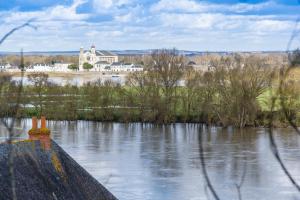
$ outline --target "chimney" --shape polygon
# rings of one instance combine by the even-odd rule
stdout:
[[[29,131],[28,133],[29,135],[29,139],[32,140],[39,140],[38,135],[38,130],[39,132],[38,127],[38,122],[37,117],[32,117],[32,127]]]
[[[46,120],[45,116],[41,116],[41,129],[45,129],[46,127]]]
[[[38,120],[37,122],[37,117],[32,117],[32,129],[36,130],[37,128]]]
[[[47,117],[43,116],[41,118],[41,128],[38,128],[37,125],[38,124],[37,117],[32,117],[32,129],[30,129],[28,133],[29,135],[29,140],[35,141],[38,140],[40,141],[40,143],[45,150],[50,150],[51,148],[50,130],[46,127],[46,118]]]

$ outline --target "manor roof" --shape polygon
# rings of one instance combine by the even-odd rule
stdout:
[[[97,56],[117,56],[117,55],[109,51],[101,50],[97,50],[96,53]]]
[[[94,64],[110,64],[106,61],[99,61]]]

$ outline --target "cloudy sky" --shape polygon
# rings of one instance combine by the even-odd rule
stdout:
[[[27,51],[78,50],[80,46],[87,48],[94,44],[99,49],[108,49],[113,50],[171,48],[175,47],[179,49],[204,51],[279,50],[285,50],[292,32],[295,28],[295,22],[300,14],[300,5],[298,0],[168,0],[8,0],[0,1],[0,35],[4,35],[6,31],[33,18],[32,24],[38,27],[37,31],[27,27],[13,35],[0,46],[0,51],[18,51],[22,48]],[[295,39],[294,47],[298,46],[300,39]]]

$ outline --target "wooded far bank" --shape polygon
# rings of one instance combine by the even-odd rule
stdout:
[[[21,108],[18,112],[18,117],[30,117],[34,115],[45,115],[48,119],[59,120],[85,120],[131,122],[143,122],[162,123],[183,122],[204,123],[210,125],[233,126],[238,127],[267,125],[271,110],[271,101],[279,95],[278,91],[280,70],[285,70],[287,66],[270,66],[264,58],[253,56],[243,56],[237,55],[223,57],[209,61],[213,70],[203,72],[186,65],[183,56],[178,55],[175,50],[159,50],[152,54],[144,72],[131,73],[128,77],[125,85],[120,85],[111,81],[99,81],[90,82],[81,86],[68,85],[62,86],[49,82],[47,74],[39,73],[29,75],[29,80],[32,84],[23,87],[20,103]],[[284,94],[280,94],[281,100],[286,105],[284,114],[279,98],[277,98],[273,113],[275,117],[275,125],[280,126],[289,125],[285,113],[299,125],[300,121],[299,111],[300,105],[299,97],[300,91],[297,66],[293,68],[282,84]],[[1,94],[0,99],[1,108],[0,113],[2,117],[9,117],[14,115],[20,83],[12,80],[11,76],[1,76],[0,85]],[[178,84],[181,80],[185,81],[183,86]],[[297,52],[292,55],[297,57]]]

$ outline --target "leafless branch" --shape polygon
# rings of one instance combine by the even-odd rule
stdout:
[[[294,40],[299,34],[298,25],[299,25],[300,17],[298,17],[295,23],[295,26],[288,43],[286,51],[287,55],[288,55],[289,65],[291,65],[286,68],[286,70],[283,66],[282,70],[279,75],[280,77],[279,91],[280,101],[281,106],[284,114],[286,118],[290,124],[295,130],[298,135],[300,135],[300,131],[297,126],[296,124],[289,115],[287,109],[288,111],[287,106],[284,100],[283,90],[284,90],[283,86],[287,77],[289,74],[291,69],[293,68],[292,59],[290,55],[290,49],[292,44]]]
[[[273,113],[276,100],[277,99],[276,96],[272,98],[271,107],[271,114],[269,124],[269,136],[272,153],[273,153],[276,159],[280,165],[280,166],[286,175],[289,179],[292,184],[296,187],[299,192],[300,192],[300,187],[290,173],[284,163],[279,153],[277,145],[274,138],[273,131],[273,121],[274,115]]]
[[[211,183],[211,182],[206,169],[206,165],[204,155],[203,144],[203,140],[202,136],[203,132],[202,133],[201,128],[198,135],[199,143],[199,151],[201,164],[202,168],[202,172],[204,176],[207,186],[211,192],[214,198],[214,199],[218,200],[220,199],[219,196],[218,196],[216,191]]]
[[[204,188],[204,190],[207,200],[210,200],[210,197],[208,192],[207,185],[205,185]]]
[[[236,183],[237,193],[238,191],[238,196],[239,200],[243,200],[242,199],[241,189],[245,180],[246,175],[247,171],[247,160],[245,157],[243,168],[243,173],[242,175],[239,183]]]
[[[272,99],[271,110],[271,115],[269,123],[269,134],[270,144],[272,152],[283,171],[295,188],[300,192],[300,186],[293,177],[285,165],[280,155],[276,142],[274,138],[273,129],[274,111],[275,103],[277,99],[278,98],[274,95]],[[286,106],[285,100],[285,96],[283,92],[284,90],[283,86],[290,72],[290,71],[293,67],[293,63],[290,56],[289,57],[289,65],[286,70],[283,66],[281,73],[280,71],[280,77],[279,88],[278,88],[280,104],[284,114],[290,125],[295,129],[297,134],[300,136],[300,132],[296,124],[288,113],[287,104]],[[289,56],[291,46],[294,40],[297,36],[299,33],[298,29],[298,25],[300,20],[300,16],[296,21],[294,30],[293,31],[287,46],[287,50],[286,51]]]
[[[298,27],[300,19],[300,17],[298,17],[296,21],[294,29],[290,38],[288,42],[287,49],[287,51],[285,52],[289,53],[291,46],[295,38],[299,33]]]
[[[37,27],[32,25],[31,22],[34,20],[32,19],[29,20],[25,23],[19,26],[12,29],[7,33],[0,39],[0,45],[11,35],[15,32],[25,27],[30,27],[34,29],[37,29]]]
[[[19,84],[16,103],[14,107],[15,116],[11,119],[10,123],[2,118],[1,121],[6,128],[8,132],[9,135],[7,141],[8,144],[12,144],[12,140],[14,136],[14,124],[18,114],[23,88],[24,67],[24,63],[23,50],[21,52],[21,60],[20,64],[21,74],[21,80]],[[9,147],[8,162],[11,185],[12,198],[13,200],[17,200],[16,188],[16,184],[14,172],[14,152],[13,145],[9,145]],[[14,28],[4,35],[0,40],[0,45],[10,36],[15,32],[25,27],[30,27],[36,29],[36,27],[30,24],[32,20],[30,20],[25,23],[24,24]]]

